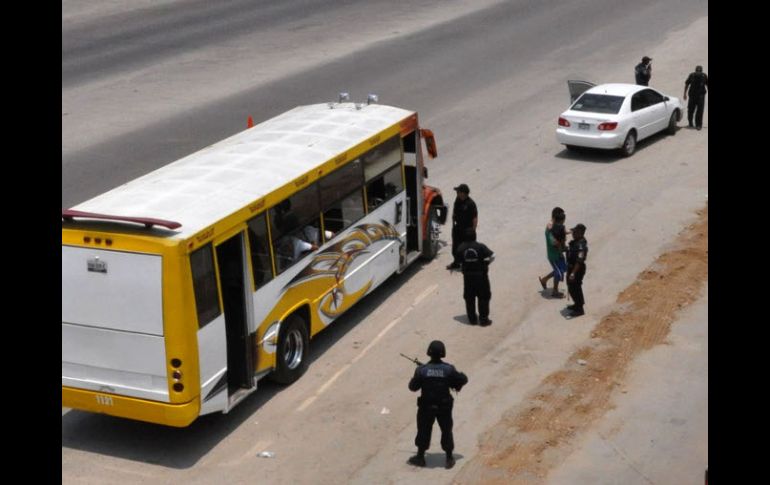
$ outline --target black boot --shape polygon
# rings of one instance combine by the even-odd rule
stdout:
[[[455,460],[453,457],[452,453],[447,453],[446,455],[446,459],[445,468],[447,469],[451,469],[455,464]]]
[[[427,466],[426,465],[425,457],[424,455],[424,451],[419,451],[419,449],[417,454],[409,458],[408,463],[414,466],[423,467]]]

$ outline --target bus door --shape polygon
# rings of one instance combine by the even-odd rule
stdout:
[[[407,250],[407,257],[404,263],[408,264],[419,255],[420,225],[420,219],[418,215],[422,213],[422,193],[419,189],[422,184],[422,174],[418,169],[418,148],[417,130],[411,132],[403,137],[404,161],[404,165],[407,203],[406,214],[407,238],[406,244]]]
[[[255,345],[249,337],[249,321],[253,319],[251,308],[247,305],[250,295],[250,285],[245,268],[247,268],[244,236],[242,232],[216,246],[216,251],[225,322],[227,365],[227,379],[229,402],[231,406],[247,394],[246,390],[254,388],[255,382],[253,377]]]

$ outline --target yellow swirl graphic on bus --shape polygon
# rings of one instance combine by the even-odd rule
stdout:
[[[330,279],[329,283],[333,286],[330,292],[323,297],[319,305],[319,309],[327,318],[335,318],[343,313],[352,306],[369,291],[373,283],[373,277],[360,288],[354,291],[349,291],[345,285],[345,277],[354,260],[359,257],[370,252],[371,246],[379,241],[386,240],[399,240],[397,229],[385,220],[380,220],[380,224],[360,224],[341,240],[320,253],[287,284],[287,289],[299,288],[319,279]]]

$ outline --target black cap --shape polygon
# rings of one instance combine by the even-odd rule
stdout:
[[[444,343],[438,340],[435,340],[430,343],[427,351],[427,355],[431,357],[443,358],[446,354],[446,351]]]
[[[462,192],[469,194],[470,191],[468,185],[463,183],[453,188],[455,191]]]
[[[645,56],[642,58],[642,62],[644,62],[651,61],[652,59],[651,57]]]
[[[570,229],[573,233],[576,232],[585,233],[586,229],[586,227],[584,224],[580,223]]]

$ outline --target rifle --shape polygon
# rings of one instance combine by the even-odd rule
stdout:
[[[406,355],[402,353],[400,353],[400,355],[410,361],[419,366],[424,365],[423,363],[418,360],[419,359],[409,357]]]

